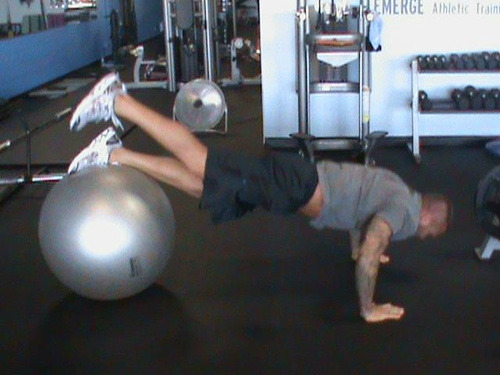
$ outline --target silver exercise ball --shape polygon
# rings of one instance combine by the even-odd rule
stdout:
[[[138,293],[153,284],[163,272],[173,248],[175,231],[175,220],[170,202],[162,189],[157,182],[138,171],[129,167],[109,165],[105,167],[91,167],[66,177],[52,187],[42,206],[39,223],[39,236],[42,253],[52,272],[63,284],[80,295],[96,300],[114,300],[128,297]]]

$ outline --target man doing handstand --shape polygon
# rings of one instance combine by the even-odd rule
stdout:
[[[452,208],[449,200],[441,195],[419,193],[409,188],[397,175],[383,168],[368,167],[352,163],[338,163],[331,161],[321,161],[314,165],[295,155],[276,153],[259,158],[239,152],[209,149],[184,125],[160,114],[139,102],[128,94],[117,73],[110,73],[102,78],[76,108],[70,123],[71,131],[79,131],[89,123],[111,120],[114,126],[108,128],[92,141],[90,145],[80,152],[70,165],[67,173],[73,173],[92,165],[119,164],[135,168],[200,200],[200,208],[209,211],[213,222],[218,223],[238,218],[260,206],[273,213],[284,215],[299,212],[311,219],[311,225],[317,229],[328,228],[350,231],[352,258],[356,261],[355,276],[361,315],[368,323],[400,319],[404,313],[404,308],[390,304],[378,304],[374,302],[375,287],[380,263],[390,260],[384,253],[392,240],[402,240],[416,235],[421,239],[440,236],[449,228]],[[149,155],[124,148],[114,128],[123,129],[121,118],[136,124],[174,156],[170,157]]]

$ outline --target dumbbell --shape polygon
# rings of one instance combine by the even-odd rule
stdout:
[[[497,67],[497,62],[495,58],[488,52],[483,52],[482,54],[485,61],[486,69],[489,70],[495,70]]]
[[[456,70],[464,70],[465,68],[464,62],[462,58],[457,54],[451,54],[450,57],[450,63],[452,68]]]
[[[464,69],[467,70],[473,70],[475,67],[475,62],[472,56],[467,54],[462,54],[461,58],[462,58],[464,65]]]
[[[496,107],[496,102],[495,98],[491,95],[491,90],[488,90],[483,89],[479,90],[479,96],[481,97],[482,105],[482,109],[487,110],[494,110]]]
[[[500,109],[500,89],[494,89],[490,90],[490,95],[495,101],[495,103],[496,109]]]
[[[500,52],[495,52],[491,54],[491,57],[493,60],[492,64],[494,64],[494,68],[492,69],[500,69]]]
[[[427,69],[427,66],[426,57],[421,55],[419,56],[417,56],[417,62],[418,66],[421,71]]]
[[[478,90],[473,86],[470,85],[465,87],[464,91],[465,95],[468,99],[470,104],[470,109],[475,110],[480,110],[482,107],[482,99]]]
[[[448,70],[450,69],[451,64],[449,59],[444,55],[440,55],[438,58],[441,62],[443,69]]]
[[[450,65],[450,64],[446,56],[442,55],[436,56],[438,55],[431,56],[434,63],[435,69],[438,70],[449,69]]]
[[[465,94],[459,89],[454,89],[451,94],[451,97],[454,103],[455,103],[455,107],[457,110],[464,111],[469,109],[469,100]]]
[[[419,98],[419,103],[421,110],[426,111],[428,111],[432,109],[432,102],[428,97],[427,93],[425,91],[421,90],[420,92],[419,90],[419,95],[418,100]]]
[[[474,62],[475,68],[475,69],[480,70],[486,70],[486,63],[485,56],[482,54],[472,54],[472,58]]]
[[[425,63],[427,67],[428,70],[432,70],[436,69],[436,63],[433,57],[434,56],[428,55],[426,56],[425,57]]]
[[[437,71],[438,70],[443,70],[444,68],[444,63],[440,56],[434,56],[436,55],[432,56],[432,60],[434,61],[434,65]],[[446,58],[445,59],[446,61]]]
[[[419,69],[422,70],[426,70],[427,68],[427,62],[425,60],[425,56],[419,55],[421,56],[417,56],[417,64]]]

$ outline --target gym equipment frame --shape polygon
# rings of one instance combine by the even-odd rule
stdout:
[[[144,46],[140,45],[129,52],[137,58],[134,65],[133,74],[133,82],[126,83],[127,89],[136,89],[159,88],[168,89],[171,91],[168,78],[170,76],[165,73],[167,77],[167,80],[151,81],[145,81],[141,80],[141,68],[144,66],[148,67],[151,66],[160,66],[166,69],[166,61],[161,59],[155,60],[144,60]]]
[[[168,91],[173,92],[177,91],[177,86],[175,60],[174,58],[175,54],[174,44],[175,28],[173,22],[175,15],[173,12],[173,0],[162,0],[163,7],[164,31],[164,38],[166,55],[165,59],[151,60],[144,60],[144,46],[139,45],[134,49],[129,52],[136,57],[133,73],[133,82],[124,83],[128,89],[137,89],[160,88],[168,89]],[[158,81],[149,81],[141,79],[141,67],[149,65],[157,65],[165,68],[166,79]]]
[[[298,0],[296,18],[297,41],[298,113],[299,122],[298,127],[299,133],[310,134],[310,94],[336,93],[340,94],[355,93],[359,95],[358,106],[359,126],[357,139],[327,138],[317,138],[312,142],[314,150],[347,149],[355,149],[360,148],[364,153],[367,149],[368,145],[366,137],[370,132],[371,59],[367,46],[368,26],[374,17],[374,13],[370,11],[366,0],[360,1],[358,6],[353,6],[345,2],[334,9],[328,14],[327,29],[318,26],[321,21],[321,8],[316,15],[311,13],[307,0]],[[328,80],[321,79],[312,83],[311,58],[338,70],[353,61],[358,61],[359,82],[350,82],[342,79]],[[342,30],[331,29],[331,25],[343,23],[347,25],[349,16],[356,20],[357,26],[355,30]],[[311,19],[317,19],[316,27],[311,26]]]
[[[223,86],[233,85],[256,84],[261,84],[260,77],[247,78],[242,75],[237,58],[238,51],[245,47],[252,51],[257,51],[249,40],[237,37],[236,18],[236,1],[220,0],[162,0],[165,52],[165,58],[161,57],[156,60],[144,60],[144,45],[139,45],[129,52],[136,57],[134,68],[133,81],[125,84],[128,89],[164,88],[171,92],[177,91],[181,84],[200,78],[219,83]],[[220,4],[222,14],[232,12],[232,31],[228,25],[222,24],[224,37],[232,34],[230,43],[219,40],[218,29],[217,8]],[[229,51],[231,60],[231,77],[219,79],[220,71],[221,49]],[[163,71],[165,79],[153,80],[144,79],[142,72],[145,67],[156,67]]]
[[[231,50],[230,54],[231,64],[231,78],[223,78],[219,80],[221,86],[244,85],[261,85],[261,77],[257,76],[252,78],[248,78],[243,75],[239,66],[238,59],[238,51],[246,47],[251,51],[255,49],[252,44],[250,40],[241,38],[242,37],[235,37],[231,42]]]
[[[0,145],[0,153],[6,151],[12,146],[24,140],[26,141],[26,168],[25,173],[19,176],[11,178],[0,178],[0,186],[6,186],[0,193],[0,201],[6,199],[9,195],[13,193],[20,187],[25,184],[31,183],[50,182],[56,182],[62,179],[67,173],[57,173],[53,174],[49,173],[45,173],[46,168],[43,168],[39,171],[35,173],[32,172],[31,149],[31,136],[35,133],[47,128],[59,122],[70,114],[73,108],[69,107],[55,114],[53,118],[32,129],[29,128],[27,121],[21,118],[24,132],[14,138],[3,141]]]

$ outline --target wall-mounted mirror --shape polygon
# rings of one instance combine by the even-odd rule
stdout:
[[[69,23],[81,22],[85,22],[96,18],[96,11],[98,0],[2,0],[0,3],[0,38],[9,38],[28,34],[63,26]]]

